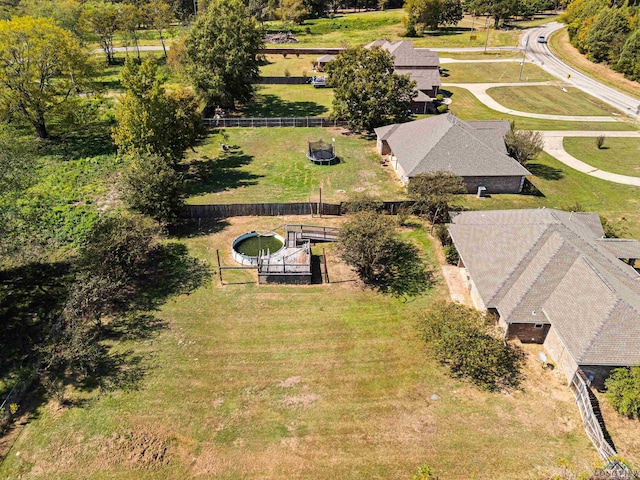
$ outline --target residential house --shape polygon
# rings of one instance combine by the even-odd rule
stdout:
[[[465,269],[472,298],[477,307],[495,312],[507,338],[517,338],[524,342],[541,343],[570,382],[578,368],[593,380],[594,386],[600,386],[613,368],[638,364],[640,360],[640,272],[634,266],[640,255],[640,241],[605,238],[598,214],[567,212],[550,209],[483,211],[462,212],[453,216],[449,231],[460,256],[460,266]]]
[[[450,113],[406,123],[389,125],[375,129],[378,153],[391,157],[391,164],[403,184],[407,184],[412,177],[426,172],[445,171],[462,177],[469,193],[477,192],[479,187],[484,187],[487,193],[521,193],[525,179],[530,172],[507,154],[504,137],[510,127],[506,121],[462,121]]]
[[[371,48],[377,46],[391,53],[394,59],[394,71],[398,74],[408,74],[417,84],[417,94],[410,107],[412,112],[416,114],[424,114],[434,110],[434,100],[441,84],[438,53],[425,48],[414,48],[412,41],[399,41],[391,42],[384,40],[379,40],[366,45],[365,48]],[[318,71],[323,71],[326,64],[335,58],[333,55],[323,55],[317,59]]]

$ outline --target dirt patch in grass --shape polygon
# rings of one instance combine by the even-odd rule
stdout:
[[[312,393],[305,393],[297,395],[286,396],[283,401],[283,405],[290,407],[307,407],[314,403],[318,401],[322,398],[320,395]]]

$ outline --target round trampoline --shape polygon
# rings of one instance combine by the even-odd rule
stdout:
[[[335,149],[333,144],[327,143],[322,140],[315,142],[308,142],[308,149],[307,158],[313,162],[317,164],[331,164],[336,162],[337,158],[335,154]]]

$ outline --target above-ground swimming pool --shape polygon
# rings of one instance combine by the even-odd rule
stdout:
[[[258,257],[261,251],[267,254],[267,252],[271,255],[281,250],[284,246],[284,238],[280,235],[274,232],[254,231],[242,235],[236,238],[232,244],[232,255],[235,261],[244,265],[257,265]]]

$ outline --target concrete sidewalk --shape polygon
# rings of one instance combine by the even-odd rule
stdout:
[[[564,149],[563,143],[564,137],[597,137],[601,135],[608,137],[640,138],[640,132],[634,131],[609,131],[605,132],[591,131],[540,131],[544,139],[544,146],[543,150],[557,159],[564,164],[576,170],[597,178],[615,183],[640,187],[640,177],[622,175],[600,170],[572,156]]]

